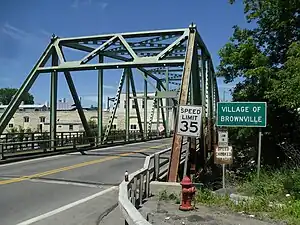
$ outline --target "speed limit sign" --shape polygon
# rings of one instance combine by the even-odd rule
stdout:
[[[177,132],[178,135],[186,136],[199,137],[201,133],[202,110],[202,106],[192,106],[188,105],[190,106],[180,106],[179,109]]]

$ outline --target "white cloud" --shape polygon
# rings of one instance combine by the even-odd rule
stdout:
[[[100,7],[104,10],[108,5],[108,3],[106,2],[99,2]]]
[[[74,0],[72,4],[71,5],[72,8],[78,8],[80,6],[89,6],[93,4],[94,3],[96,3],[98,4],[97,5],[101,7],[102,11],[103,10],[109,5],[107,4],[109,3],[100,1],[97,3],[97,1],[98,0]]]
[[[18,40],[21,39],[28,37],[30,34],[27,32],[21,29],[11,25],[9,23],[5,23],[3,27],[2,28],[2,32],[7,35],[14,39]]]
[[[103,88],[106,89],[116,89],[116,87],[108,85],[103,85]]]

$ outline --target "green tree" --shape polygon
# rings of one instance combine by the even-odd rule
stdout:
[[[277,145],[284,142],[299,144],[300,128],[300,123],[299,114],[297,110],[300,106],[300,102],[298,98],[300,91],[299,63],[300,19],[300,0],[244,0],[244,10],[248,23],[256,23],[256,27],[252,29],[245,29],[235,26],[231,39],[219,52],[221,60],[218,69],[218,76],[224,77],[226,83],[231,82],[237,78],[241,80],[236,86],[233,91],[233,101],[266,101],[268,104],[268,127],[264,129],[263,144],[263,156],[264,164],[275,165],[280,165],[285,158],[284,152]],[[248,128],[230,129],[232,139],[238,151],[246,150],[244,156],[249,156],[253,151],[253,146],[257,146],[257,129]],[[236,1],[230,0],[231,5]]]
[[[0,102],[5,105],[8,105],[15,94],[17,93],[18,89],[14,88],[0,88]],[[34,102],[34,96],[29,93],[25,93],[22,98],[22,102],[23,100],[25,104],[33,104]]]

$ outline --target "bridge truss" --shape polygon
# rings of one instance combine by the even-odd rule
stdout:
[[[216,103],[219,99],[217,84],[211,57],[195,25],[191,24],[189,28],[183,29],[110,34],[68,38],[53,36],[48,46],[0,118],[0,133],[1,135],[19,106],[23,95],[28,92],[39,75],[45,73],[50,73],[51,78],[50,105],[50,140],[56,139],[57,116],[57,89],[58,74],[62,73],[66,80],[83,126],[88,137],[92,136],[91,130],[89,126],[70,72],[93,70],[98,72],[98,122],[97,145],[105,143],[110,132],[120,100],[120,95],[125,84],[126,101],[125,122],[126,139],[129,140],[130,114],[129,100],[133,98],[138,124],[138,128],[146,140],[152,127],[154,111],[162,116],[162,123],[167,130],[166,136],[170,135],[169,123],[169,111],[165,108],[173,108],[175,112],[174,132],[168,181],[176,181],[183,138],[176,134],[176,105],[203,105],[203,126],[200,138],[190,138],[190,157],[193,162],[192,166],[196,164],[196,142],[199,141],[201,148],[200,157],[197,162],[205,163],[209,152],[213,152],[213,145],[216,141],[214,120],[216,113]],[[111,116],[108,124],[103,134],[103,71],[107,69],[123,69],[116,95],[114,99]],[[144,80],[144,91],[143,96],[137,96],[134,78],[132,69],[137,69]],[[74,60],[67,60],[65,54],[68,49],[84,52],[84,57]],[[144,99],[144,116],[140,115],[141,108],[138,103],[139,98]],[[149,119],[147,104],[148,99],[154,99]],[[155,96],[148,96],[148,83],[155,89]],[[169,99],[165,105],[163,105],[163,99]],[[157,117],[157,126],[160,121]]]

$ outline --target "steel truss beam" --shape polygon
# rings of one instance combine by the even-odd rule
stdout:
[[[189,30],[187,50],[185,58],[183,74],[181,78],[181,85],[179,97],[179,105],[184,105],[188,104],[188,98],[190,95],[190,103],[194,105],[202,105],[204,110],[203,113],[204,124],[207,119],[208,121],[208,126],[205,126],[207,131],[206,133],[204,128],[201,135],[201,142],[204,143],[205,139],[208,139],[208,148],[211,149],[212,144],[211,135],[213,130],[211,124],[213,115],[215,115],[215,109],[212,103],[218,101],[212,96],[211,87],[217,87],[215,83],[216,81],[212,63],[211,57],[199,34],[196,29],[196,26],[190,26]],[[176,119],[174,128],[175,132],[173,139],[168,175],[168,182],[177,182],[177,177],[179,164],[180,154],[182,146],[183,137],[176,134],[178,119]],[[195,170],[196,158],[196,154],[195,150],[197,141],[194,137],[190,139],[189,149],[191,152],[190,161],[192,165],[191,169]],[[201,155],[206,158],[205,153],[205,144],[201,146]],[[199,59],[198,48],[201,49],[201,54]],[[201,73],[199,73],[199,67],[198,62],[200,58],[200,69]],[[201,87],[202,95],[199,91]],[[201,82],[199,81],[201,76]]]
[[[175,104],[185,105],[189,103],[203,106],[203,129],[201,134],[202,150],[204,156],[207,149],[212,150],[212,144],[216,142],[214,120],[216,113],[216,104],[219,100],[218,91],[214,70],[210,54],[195,26],[191,26],[186,29],[164,30],[97,35],[84,37],[64,38],[54,37],[23,84],[14,97],[0,119],[0,135],[3,132],[22,100],[24,93],[28,92],[40,73],[51,73],[51,139],[56,139],[56,112],[57,88],[57,74],[63,71],[82,123],[88,136],[92,135],[80,103],[70,72],[77,71],[96,70],[98,74],[98,143],[102,144],[102,109],[103,87],[103,69],[124,69],[115,101],[111,119],[105,132],[103,142],[105,142],[110,131],[119,101],[123,83],[126,83],[126,141],[129,137],[129,123],[130,115],[129,104],[130,98],[134,99],[138,121],[139,129],[147,139],[148,129],[152,127],[153,108],[150,117],[150,123],[147,119],[147,99],[154,99],[157,106],[158,120],[160,111],[165,129],[167,130],[169,116],[167,111],[165,115],[164,109],[169,107],[167,103],[164,107],[162,99],[168,94],[162,95],[160,91],[179,91],[178,99],[171,98]],[[176,182],[180,154],[183,137],[176,135],[177,119],[174,119],[175,126],[168,179]],[[144,122],[142,122],[137,101],[135,86],[132,71],[133,67],[141,71],[144,79],[144,93],[143,98],[145,102]],[[75,49],[87,54],[71,62],[66,59],[63,47]],[[154,97],[148,96],[148,84],[153,85],[156,92]],[[180,90],[168,85],[178,85],[178,79],[181,79]],[[196,139],[192,139],[190,150],[194,151]],[[45,66],[52,55],[52,66]],[[149,79],[153,79],[157,85],[152,84]],[[130,97],[130,85],[132,90],[132,97]],[[200,48],[202,53],[197,54]],[[173,113],[176,117],[176,109]],[[96,63],[93,59],[97,59]]]

